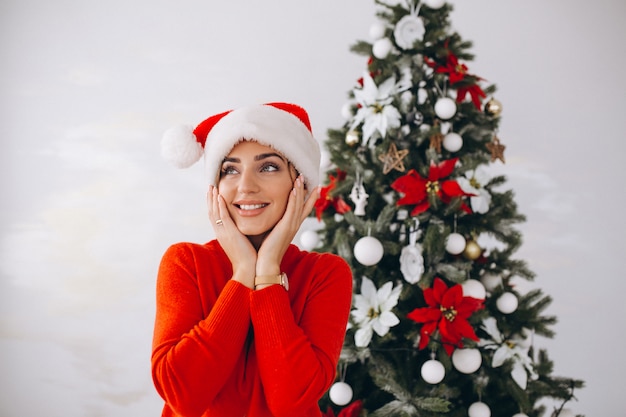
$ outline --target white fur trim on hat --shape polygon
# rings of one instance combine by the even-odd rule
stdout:
[[[204,150],[205,167],[208,181],[215,185],[218,180],[220,170],[224,159],[231,151],[234,146],[243,140],[253,140],[261,144],[272,147],[284,155],[304,177],[307,186],[311,189],[319,184],[321,154],[319,145],[306,125],[295,115],[287,111],[268,105],[256,105],[231,111],[219,120],[210,131],[206,139]]]
[[[203,154],[203,146],[198,142],[196,137],[193,132],[193,128],[189,126],[177,126],[167,130],[162,137],[161,146],[161,154],[164,159],[178,168],[185,168],[189,167],[199,160]]]

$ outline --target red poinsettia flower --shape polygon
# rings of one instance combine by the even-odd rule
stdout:
[[[425,57],[425,62],[434,69],[435,73],[445,73],[449,75],[450,83],[452,85],[463,80],[465,78],[468,69],[466,65],[460,64],[457,57],[449,51],[448,52],[445,65],[440,65],[433,61]],[[446,43],[446,49],[447,47],[447,41]]]
[[[438,165],[431,161],[428,178],[422,178],[418,172],[413,169],[403,176],[398,178],[391,184],[391,188],[403,194],[403,196],[397,201],[397,205],[417,205],[411,212],[412,217],[424,212],[430,207],[429,196],[435,196],[443,202],[447,204],[454,198],[458,198],[466,196],[474,196],[463,191],[459,184],[454,180],[442,180],[451,174],[459,158],[454,158],[440,162]],[[471,208],[462,202],[461,207],[466,213],[471,213]]]
[[[433,68],[436,73],[443,73],[448,74],[451,86],[454,86],[456,83],[463,82],[463,86],[457,86],[457,96],[456,101],[460,103],[464,100],[467,94],[469,93],[473,103],[479,110],[481,107],[481,100],[487,96],[477,83],[482,78],[468,73],[468,67],[458,62],[458,57],[448,50],[448,41],[445,41],[445,48],[447,52],[445,65],[441,65],[434,61],[424,57],[426,63]]]
[[[463,347],[463,338],[479,341],[472,327],[467,320],[473,313],[483,307],[483,300],[463,296],[462,286],[458,283],[449,288],[441,278],[435,278],[433,288],[428,288],[423,291],[424,299],[429,307],[417,308],[407,314],[407,318],[423,324],[420,333],[420,340],[418,349],[424,349],[428,344],[432,335],[439,331],[441,344],[450,356],[456,347]]]
[[[456,101],[460,103],[464,100],[467,94],[469,93],[473,103],[479,110],[482,107],[481,100],[486,97],[485,93],[476,83],[471,85],[462,87],[458,87],[457,92],[457,96]]]
[[[358,417],[362,409],[362,400],[357,400],[341,410],[336,416],[333,411],[329,406],[327,410],[323,415],[323,417]]]
[[[351,210],[351,207],[339,196],[334,198],[331,194],[335,188],[337,183],[346,178],[346,172],[337,169],[337,176],[329,175],[329,185],[321,188],[319,197],[315,204],[316,217],[320,222],[322,213],[330,207],[333,206],[337,214],[343,214]]]

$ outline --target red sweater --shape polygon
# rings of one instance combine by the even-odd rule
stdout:
[[[255,291],[231,279],[233,267],[217,240],[204,244],[181,243],[171,246],[164,255],[159,270],[157,284],[157,305],[152,358],[152,372],[156,390],[166,402],[161,416],[213,417],[321,417],[318,401],[335,379],[337,362],[343,342],[352,296],[352,273],[346,262],[336,255],[304,252],[291,244],[283,259],[280,270],[287,273],[290,283],[289,292],[277,284]]]

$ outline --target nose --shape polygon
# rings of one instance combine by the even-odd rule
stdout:
[[[254,174],[256,174],[253,170],[249,170],[245,169],[240,175],[240,180],[238,186],[239,192],[245,194],[254,193],[259,191],[259,178]]]

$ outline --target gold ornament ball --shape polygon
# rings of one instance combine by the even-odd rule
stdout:
[[[481,255],[483,249],[473,240],[469,240],[466,244],[465,248],[463,252],[464,257],[469,260],[474,260],[478,259]]]
[[[493,116],[498,116],[501,114],[502,110],[502,104],[497,100],[493,98],[491,98],[485,105],[484,110],[486,114]]]
[[[358,144],[360,141],[359,133],[357,131],[351,130],[349,131],[348,131],[345,137],[345,143],[350,146],[354,146]]]

